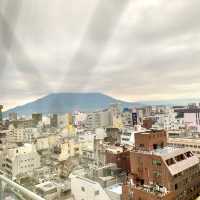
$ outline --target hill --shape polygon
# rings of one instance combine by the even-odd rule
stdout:
[[[35,101],[26,104],[21,106],[18,106],[5,112],[4,114],[6,115],[11,112],[16,112],[20,115],[31,115],[31,113],[38,112],[45,114],[52,113],[63,113],[77,111],[75,110],[88,112],[106,108],[111,104],[114,103],[119,103],[124,107],[130,107],[137,106],[140,104],[122,101],[100,93],[54,93],[46,96]]]

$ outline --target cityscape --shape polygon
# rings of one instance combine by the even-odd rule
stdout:
[[[200,27],[199,23],[200,15],[200,0],[61,0],[0,0],[0,200],[200,200]]]
[[[165,105],[143,106],[132,108],[124,107],[119,103],[114,102],[106,108],[90,112],[75,111],[71,113],[31,113],[27,117],[14,112],[4,112],[2,104],[0,108],[0,163],[1,199],[43,199],[52,200],[56,199],[93,200],[162,200],[195,200],[200,193],[200,104],[192,103],[185,106],[169,106]],[[38,196],[32,198],[32,193]],[[13,185],[14,182],[19,186]],[[28,192],[22,189],[26,188]]]

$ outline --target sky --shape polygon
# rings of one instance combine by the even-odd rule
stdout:
[[[43,0],[19,0],[15,1],[0,0],[0,104],[4,104],[6,109],[25,103],[54,92],[101,92],[123,100],[132,101],[169,99],[199,97],[200,93],[200,27],[199,23],[200,15],[200,0],[194,0],[103,0],[59,0],[55,1]]]

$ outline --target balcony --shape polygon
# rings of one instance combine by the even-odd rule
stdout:
[[[0,200],[34,200],[46,200],[29,190],[14,182],[3,175],[0,175]]]

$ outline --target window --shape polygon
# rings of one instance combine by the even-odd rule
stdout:
[[[155,165],[161,166],[159,165],[161,165],[161,161],[159,160],[152,160],[152,164]]]
[[[81,189],[84,193],[85,192],[85,188],[83,187],[81,187]]]
[[[171,159],[166,160],[167,165],[169,166],[173,164],[175,164],[175,162],[173,158],[169,158]]]
[[[95,192],[95,196],[99,195],[100,192],[98,190],[96,191]]]
[[[189,151],[184,154],[188,157],[188,158],[193,156],[193,154]]]
[[[178,184],[175,184],[175,190],[179,189],[178,188]]]
[[[155,177],[160,177],[161,173],[160,175],[160,172],[154,171],[153,174]]]

